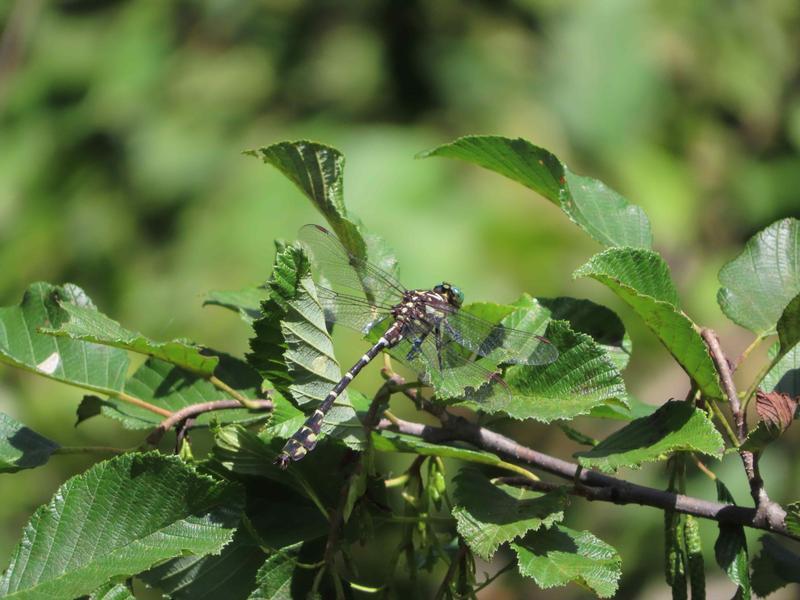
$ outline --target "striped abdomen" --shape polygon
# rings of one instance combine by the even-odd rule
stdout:
[[[277,465],[284,469],[293,461],[299,461],[314,449],[325,416],[332,407],[337,397],[341,394],[360,371],[384,349],[392,346],[400,341],[402,326],[400,322],[395,322],[386,332],[384,336],[363,355],[332,389],[325,399],[300,428],[286,443],[275,461]]]

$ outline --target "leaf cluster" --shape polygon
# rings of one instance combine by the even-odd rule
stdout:
[[[614,500],[613,489],[585,488],[578,475],[583,470],[611,472],[663,462],[670,483],[652,493],[652,505],[665,509],[665,577],[674,597],[705,597],[705,570],[697,517],[716,518],[720,526],[713,553],[742,599],[795,582],[799,556],[772,536],[764,536],[761,553],[750,563],[742,522],[667,506],[662,500],[686,494],[686,470],[697,467],[715,479],[720,506],[736,508],[729,491],[700,460],[720,460],[728,450],[740,454],[757,511],[750,526],[800,538],[798,506],[781,507],[769,499],[757,466],[760,455],[786,431],[794,418],[800,365],[800,256],[797,219],[783,219],[760,232],[720,272],[719,304],[728,318],[756,334],[742,361],[763,341],[777,335],[768,363],[741,394],[734,389],[731,366],[714,335],[684,312],[667,264],[654,248],[646,213],[597,180],[575,174],[553,154],[522,139],[472,135],[420,154],[464,159],[518,182],[549,200],[604,249],[574,270],[574,276],[594,279],[617,295],[662,343],[687,376],[687,398],[636,400],[622,377],[634,348],[619,315],[589,299],[521,297],[508,305],[480,301],[462,308],[492,322],[546,336],[560,350],[558,360],[546,365],[490,365],[502,372],[513,399],[502,407],[458,398],[471,382],[406,385],[385,360],[386,383],[369,399],[351,387],[325,417],[319,449],[284,472],[273,464],[280,448],[342,376],[308,256],[299,245],[279,243],[268,282],[234,291],[210,292],[204,303],[232,310],[252,328],[249,354],[237,358],[186,340],[157,341],[126,328],[98,310],[87,294],[75,285],[32,284],[17,305],[0,308],[0,362],[85,390],[76,424],[97,416],[113,419],[126,429],[159,431],[134,448],[65,448],[0,412],[0,473],[38,467],[59,454],[82,451],[113,455],[62,484],[49,503],[34,512],[0,581],[0,593],[11,598],[45,598],[53,595],[130,598],[134,578],[174,598],[350,597],[357,591],[388,597],[403,585],[436,580],[437,597],[473,597],[495,577],[479,578],[475,559],[508,558],[507,568],[543,588],[575,583],[604,598],[616,594],[622,571],[620,553],[592,533],[569,528],[567,508],[574,496]],[[249,152],[283,173],[315,207],[350,253],[395,274],[398,261],[389,247],[346,210],[343,184],[344,158],[335,148],[305,141],[284,142]],[[586,449],[574,454],[574,481],[553,466],[522,459],[524,447],[506,438],[501,452],[486,441],[489,425],[505,419],[553,424]],[[394,541],[379,577],[366,577],[358,568],[358,547],[378,544],[387,535]],[[387,408],[393,395],[412,399],[415,409],[439,420],[440,427],[401,421]],[[620,425],[603,440],[592,439],[573,421],[579,416]],[[211,451],[195,457],[191,435],[210,435]],[[461,416],[469,411],[476,436],[458,435],[463,418],[450,411],[455,403]],[[760,423],[748,429],[747,408],[754,398]],[[171,428],[176,432],[172,448],[158,442]],[[132,370],[131,352],[147,358]],[[541,481],[545,470],[565,481]]]

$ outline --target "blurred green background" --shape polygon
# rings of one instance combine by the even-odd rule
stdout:
[[[493,133],[528,139],[555,152],[577,172],[598,177],[646,210],[652,221],[656,246],[670,263],[688,314],[717,331],[733,357],[751,341],[748,333],[726,322],[715,302],[716,272],[757,229],[800,209],[800,4],[795,0],[702,2],[506,0],[437,1],[227,0],[7,0],[0,3],[0,304],[15,304],[31,281],[74,282],[85,288],[102,310],[127,326],[161,339],[182,336],[232,352],[243,353],[249,332],[234,315],[200,305],[204,292],[262,282],[269,274],[275,238],[291,239],[299,226],[320,218],[281,175],[240,151],[278,141],[307,138],[333,145],[346,154],[345,196],[351,211],[397,250],[405,283],[425,287],[445,277],[463,287],[469,299],[510,301],[520,294],[586,296],[618,310],[632,332],[635,354],[626,374],[632,393],[652,405],[686,394],[686,377],[624,307],[596,283],[572,280],[571,272],[599,248],[552,205],[521,186],[469,165],[443,160],[414,160],[415,153],[468,133]],[[663,596],[661,514],[653,509],[574,503],[569,524],[589,528],[619,549],[624,561],[620,598]],[[140,438],[97,419],[72,428],[80,391],[0,366],[0,408],[62,444],[135,444]],[[27,517],[70,475],[85,468],[89,459],[56,457],[44,468],[0,477],[0,564],[5,565]],[[780,500],[797,498],[797,468],[776,450],[763,461],[771,496]],[[538,448],[567,457],[578,448],[555,431],[532,426],[516,433]],[[714,524],[704,524],[711,593],[729,596],[733,589],[713,563]],[[742,503],[748,500],[739,462],[730,458],[715,467]],[[512,598],[531,591],[505,577],[484,592],[484,598]],[[624,475],[648,484],[664,485],[661,466]],[[689,491],[713,499],[713,485],[698,479]],[[585,597],[573,586],[540,597]],[[600,436],[610,424],[585,422],[580,426]],[[349,345],[340,351],[344,363],[363,351]],[[366,392],[378,379],[374,371],[360,386]]]

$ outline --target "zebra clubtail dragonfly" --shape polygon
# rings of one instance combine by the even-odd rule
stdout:
[[[494,364],[548,364],[558,358],[558,351],[548,340],[535,334],[490,323],[461,309],[464,294],[456,287],[444,282],[428,290],[408,290],[384,270],[349,253],[333,233],[318,225],[307,225],[300,229],[299,240],[308,252],[318,272],[317,294],[328,321],[340,324],[367,334],[384,330],[381,336],[344,375],[304,424],[286,443],[274,463],[285,469],[291,462],[300,460],[315,447],[324,418],[338,397],[365,366],[385,349],[419,372],[424,383],[435,383],[438,390],[449,387],[459,397],[480,403],[491,400],[495,407],[510,399],[510,392],[496,370],[489,370],[473,359],[486,356]]]

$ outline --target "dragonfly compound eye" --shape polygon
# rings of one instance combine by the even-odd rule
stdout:
[[[451,285],[450,289],[453,300],[456,305],[460,307],[463,303],[464,299],[464,295],[462,291],[457,287]]]

